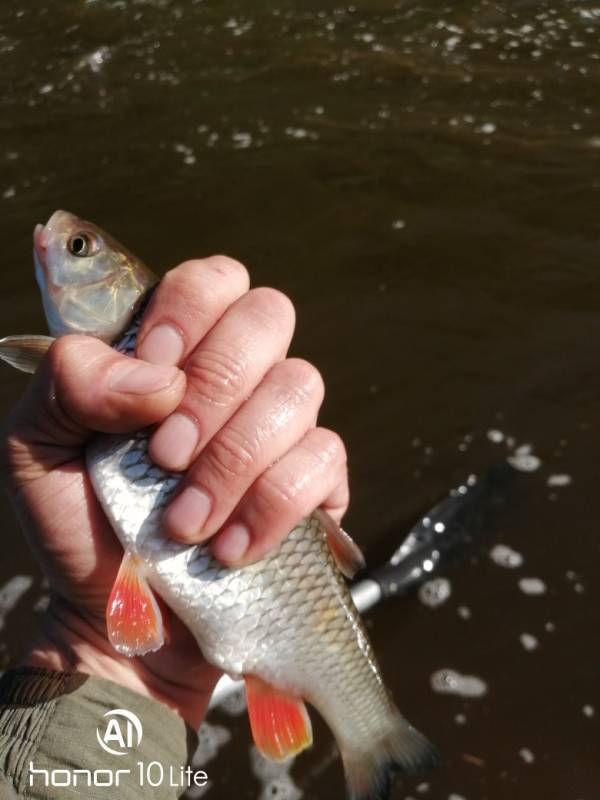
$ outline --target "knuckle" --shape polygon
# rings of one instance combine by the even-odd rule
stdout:
[[[212,441],[207,452],[208,461],[210,466],[219,476],[227,478],[242,478],[249,473],[258,456],[258,445],[234,429],[230,428],[220,432]]]
[[[293,328],[295,321],[295,309],[293,304],[289,297],[279,290],[269,287],[261,287],[251,290],[248,294],[248,299],[255,313],[263,319],[276,323],[278,327]]]
[[[298,483],[291,474],[272,473],[268,470],[257,480],[255,488],[255,503],[266,513],[276,518],[285,514],[293,516],[297,509],[300,490]],[[299,510],[298,516],[302,516],[302,510]]]
[[[234,259],[224,255],[214,255],[204,259],[202,263],[223,277],[229,280],[234,279],[248,286],[250,281],[248,270],[242,263]]]
[[[74,340],[80,338],[73,336],[64,336],[58,338],[53,342],[48,350],[47,357],[50,368],[53,374],[57,374],[61,372],[66,364],[68,364],[74,354],[77,344]]]
[[[198,353],[186,365],[185,370],[190,384],[197,398],[212,405],[221,406],[228,406],[244,395],[246,383],[246,372],[240,361],[219,352],[204,349]]]
[[[323,395],[325,390],[323,378],[319,370],[310,362],[304,359],[298,358],[289,358],[281,362],[281,370],[284,378],[307,394],[314,395]]]
[[[313,454],[322,462],[327,465],[337,462],[343,465],[347,464],[347,455],[345,445],[339,434],[326,428],[318,427],[308,433],[306,443]]]
[[[69,387],[74,380],[79,380],[82,364],[88,367],[92,361],[96,361],[97,357],[93,358],[90,351],[96,343],[85,337],[77,335],[69,335],[60,337],[53,342],[47,353],[47,362],[54,381],[61,387]]]
[[[193,259],[184,262],[166,273],[162,280],[150,307],[155,317],[160,315],[173,316],[173,322],[190,323],[200,317],[212,320],[215,314],[220,315],[225,307],[249,288],[249,276],[245,267],[240,263],[224,256],[213,256],[205,259]]]
[[[162,279],[158,289],[159,295],[164,296],[166,290],[167,298],[177,298],[178,303],[185,309],[188,304],[195,305],[194,299],[200,289],[204,289],[201,268],[202,261],[195,260],[190,260],[183,263],[167,272]]]

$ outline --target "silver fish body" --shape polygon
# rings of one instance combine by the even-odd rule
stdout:
[[[192,631],[206,659],[234,677],[250,674],[308,699],[336,729],[337,738],[351,738],[354,731],[373,737],[380,731],[382,715],[389,714],[390,703],[360,618],[344,581],[329,551],[325,533],[317,516],[306,517],[292,530],[278,551],[257,563],[241,569],[228,569],[215,560],[206,545],[184,546],[164,536],[160,523],[162,511],[177,487],[180,476],[163,472],[150,461],[147,451],[148,437],[143,431],[130,438],[102,435],[88,449],[88,466],[94,488],[124,548],[142,558],[149,583]]]
[[[432,748],[420,734],[401,717],[383,683],[364,626],[328,546],[326,532],[317,513],[299,521],[278,550],[261,561],[240,569],[226,568],[213,558],[207,545],[183,546],[162,534],[161,514],[178,486],[181,474],[164,472],[148,456],[149,432],[141,431],[133,435],[99,435],[87,448],[87,465],[96,494],[124,549],[137,555],[143,562],[148,582],[190,629],[207,660],[233,677],[252,675],[305,699],[317,708],[333,731],[341,751],[350,785],[363,786],[373,780],[361,774],[376,771],[381,758],[409,771],[434,758]],[[135,345],[137,320],[116,346],[120,351],[131,354]],[[352,780],[353,767],[361,773]],[[367,765],[370,753],[374,763]]]

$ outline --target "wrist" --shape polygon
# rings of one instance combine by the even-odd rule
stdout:
[[[176,712],[193,727],[197,728],[205,714],[212,691],[220,673],[207,664],[202,681],[198,685],[190,686],[175,682],[151,667],[141,658],[129,658],[116,652],[93,623],[57,599],[53,599],[42,619],[38,636],[30,643],[18,665],[36,667],[54,671],[79,672],[112,681],[130,690],[164,704]]]

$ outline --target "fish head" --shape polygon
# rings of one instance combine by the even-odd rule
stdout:
[[[54,336],[70,333],[86,334],[110,342],[126,330],[141,299],[149,288],[157,282],[157,278],[132,254],[112,237],[93,224],[81,219],[66,211],[59,210],[52,215],[46,225],[37,225],[33,233],[35,273],[42,296],[45,314],[50,333]]]

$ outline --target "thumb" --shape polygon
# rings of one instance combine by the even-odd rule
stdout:
[[[183,397],[185,389],[184,373],[175,367],[159,366],[123,355],[97,339],[76,335],[67,335],[55,341],[10,418],[5,431],[5,450],[12,451],[15,445],[25,445],[31,455],[33,444],[52,449],[45,454],[51,458],[54,448],[78,451],[94,431],[112,433],[132,431],[160,421],[175,409]],[[62,462],[68,456],[63,451]]]

